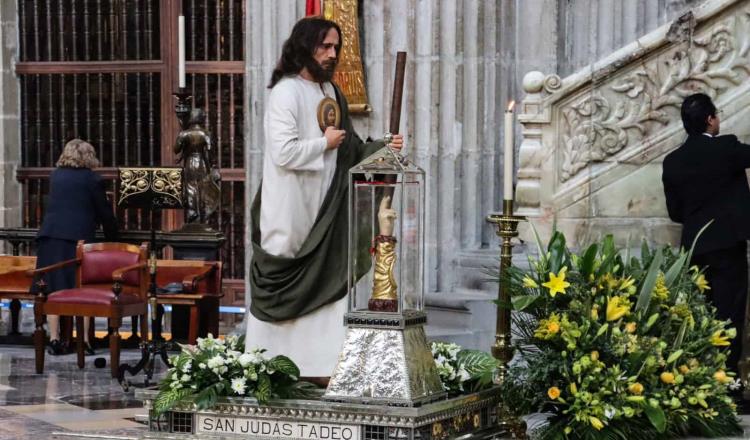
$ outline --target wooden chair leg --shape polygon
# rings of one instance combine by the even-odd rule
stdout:
[[[16,335],[20,334],[19,331],[19,320],[21,308],[21,302],[17,299],[13,299],[10,304],[11,324],[11,330],[10,335]]]
[[[95,317],[89,317],[85,319],[89,319],[89,323],[88,334],[89,342],[92,348],[94,347],[94,342],[96,338],[95,335]]]
[[[137,316],[131,316],[131,335],[130,339],[136,339],[139,337],[138,334],[138,325],[139,316],[135,315]]]
[[[75,316],[76,336],[77,361],[78,369],[83,369],[85,364],[84,343],[84,319],[89,319],[81,316]]]
[[[200,321],[198,306],[194,303],[195,304],[190,305],[190,316],[188,332],[188,343],[194,345],[196,344],[196,340],[197,338]],[[217,334],[213,336],[218,336]]]
[[[121,325],[121,317],[116,319],[111,319],[112,331],[110,335],[110,354],[111,374],[112,378],[117,378],[119,369],[120,359],[120,338],[119,329]]]
[[[60,328],[60,340],[66,344],[66,346],[72,348],[74,343],[73,335],[74,321],[74,317],[70,316],[60,316],[59,322]]]
[[[44,365],[45,348],[44,347],[46,335],[43,325],[44,323],[44,317],[42,310],[44,299],[39,295],[35,300],[34,312],[35,322],[34,342],[35,354],[35,361],[36,373],[39,374],[43,373]]]
[[[144,343],[148,341],[149,329],[148,324],[149,326],[149,322],[148,315],[147,313],[143,315],[140,315],[139,317],[141,340]]]

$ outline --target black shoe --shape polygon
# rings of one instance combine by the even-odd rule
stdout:
[[[88,356],[95,355],[95,352],[89,343],[84,343],[84,354]]]
[[[60,341],[60,340],[55,339],[50,341],[47,347],[47,352],[51,355],[56,356],[64,354],[64,349],[63,345]]]

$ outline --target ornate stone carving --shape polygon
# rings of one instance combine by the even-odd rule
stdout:
[[[623,76],[617,74],[618,65],[611,66],[598,74],[604,81],[597,81],[596,76],[582,94],[560,109],[561,116],[559,173],[561,181],[565,182],[589,164],[607,159],[630,145],[638,144],[671,121],[679,121],[679,107],[684,97],[701,90],[719,101],[729,86],[737,86],[748,77],[750,61],[747,56],[750,45],[750,12],[746,9],[718,22],[689,41],[670,47],[660,54],[646,58],[641,65]],[[679,19],[675,24],[694,23],[691,13],[686,20]],[[692,34],[689,28],[680,34]]]
[[[566,234],[572,246],[584,245],[587,240],[600,234],[613,233],[620,243],[643,238],[655,243],[679,242],[680,227],[669,220],[661,186],[661,160],[664,155],[681,144],[685,137],[679,110],[684,97],[699,91],[709,94],[723,111],[722,131],[736,134],[746,140],[750,135],[745,122],[750,112],[750,0],[705,0],[700,7],[562,80],[552,75],[530,72],[524,79],[524,97],[518,119],[522,126],[516,199],[519,213],[528,217],[544,241],[555,227]],[[534,232],[528,228],[518,231],[524,240],[534,240]]]

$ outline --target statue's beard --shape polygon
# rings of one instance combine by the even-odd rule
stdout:
[[[321,64],[314,60],[315,59],[310,59],[306,67],[308,71],[312,77],[314,81],[321,83],[328,82],[332,80],[335,70],[337,62],[335,61],[325,61]]]

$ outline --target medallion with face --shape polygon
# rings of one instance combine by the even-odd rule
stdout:
[[[317,117],[320,128],[324,133],[328,126],[329,127],[340,128],[341,112],[337,102],[333,98],[325,97],[319,104],[317,112]]]

